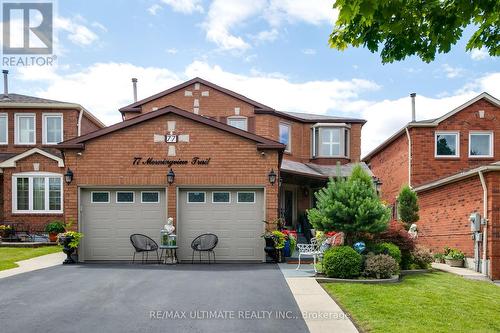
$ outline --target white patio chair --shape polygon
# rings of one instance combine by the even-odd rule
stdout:
[[[319,248],[321,244],[318,243],[316,238],[311,238],[310,242],[312,243],[308,244],[297,244],[297,248],[299,252],[298,259],[298,265],[296,269],[297,270],[301,269],[300,268],[301,262],[301,257],[302,255],[306,255],[313,256],[314,270],[316,272],[317,272],[316,267],[316,263],[317,259],[321,254],[321,250],[320,252]]]

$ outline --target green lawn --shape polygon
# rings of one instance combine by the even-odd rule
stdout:
[[[357,325],[367,332],[464,332],[500,332],[500,287],[488,282],[467,280],[458,276],[442,272],[406,276],[401,283],[380,285],[337,283],[323,284],[324,288],[345,310],[351,314]]]
[[[33,248],[26,248],[4,247],[0,247],[0,271],[17,267],[19,266],[15,262],[28,259],[39,256],[54,253],[61,251],[61,247],[57,246],[43,246],[45,247]]]

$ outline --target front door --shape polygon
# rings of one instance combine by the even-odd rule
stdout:
[[[284,211],[285,225],[288,226],[292,226],[293,224],[293,208],[294,204],[293,191],[289,190],[285,190],[284,193]]]

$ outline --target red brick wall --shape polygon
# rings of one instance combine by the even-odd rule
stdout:
[[[397,197],[402,186],[408,183],[408,141],[405,133],[403,134],[390,145],[379,153],[373,156],[369,162],[370,167],[375,176],[380,178],[382,182],[381,192],[381,196],[383,200],[392,205],[395,204]]]
[[[488,255],[491,259],[490,266],[490,277],[495,280],[500,280],[500,172],[490,172],[485,175],[485,179],[487,183],[488,193],[488,243],[487,247]]]
[[[496,107],[490,103],[484,100],[480,100],[439,124],[437,127],[411,128],[412,146],[412,186],[416,187],[423,184],[469,169],[482,165],[487,164],[500,160],[500,108]],[[494,158],[468,158],[469,131],[486,130],[494,132]],[[435,133],[438,131],[460,131],[460,157],[456,158],[435,158]],[[478,110],[485,110],[485,117],[481,120],[478,115]]]
[[[169,168],[165,166],[133,166],[132,162],[134,157],[153,157],[159,159],[167,158],[167,144],[153,142],[153,134],[166,132],[167,120],[176,120],[176,131],[180,134],[190,134],[190,143],[176,143],[177,156],[170,158],[191,160],[195,155],[201,158],[211,158],[209,166],[196,166],[188,165],[172,167],[176,175],[174,185],[168,187],[168,216],[176,217],[176,186],[191,185],[217,185],[262,186],[266,187],[266,219],[273,220],[277,217],[277,186],[271,186],[268,181],[268,173],[271,169],[278,170],[278,152],[266,150],[264,156],[257,150],[254,142],[175,115],[165,115],[87,142],[82,155],[78,156],[76,151],[66,151],[66,164],[74,171],[74,180],[65,190],[65,204],[67,217],[77,218],[77,186],[90,185],[112,186],[117,185],[162,185],[167,187],[166,176]]]
[[[64,140],[67,140],[76,136],[77,136],[77,126],[79,111],[77,110],[59,110],[49,109],[45,110],[35,109],[1,109],[0,113],[8,113],[8,145],[0,145],[0,152],[20,153],[35,147],[42,147],[42,122],[43,120],[42,115],[45,113],[58,113],[63,115],[63,134]],[[14,141],[15,114],[26,113],[35,114],[36,130],[36,145],[14,145],[15,139]]]
[[[81,128],[81,135],[88,134],[86,133],[92,132],[101,128],[101,127],[94,122],[92,120],[85,116],[82,117]]]
[[[34,154],[16,162],[16,168],[4,168],[3,171],[4,172],[3,177],[4,181],[3,186],[4,197],[3,198],[3,212],[5,221],[14,222],[23,222],[32,226],[35,230],[39,230],[47,223],[55,219],[61,220],[65,218],[63,214],[34,214],[12,213],[12,175],[16,173],[27,172],[34,172],[33,163],[39,163],[39,172],[50,172],[62,174],[65,174],[65,169],[59,167],[57,162],[42,155],[38,154]]]

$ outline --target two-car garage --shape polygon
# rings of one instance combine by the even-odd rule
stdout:
[[[204,233],[214,233],[220,239],[215,251],[217,261],[260,261],[264,258],[262,234],[264,230],[264,192],[262,188],[177,188],[177,216],[172,216],[177,220],[178,254],[180,261],[190,261],[192,252],[190,246],[192,240],[197,236]],[[161,229],[169,215],[167,211],[167,200],[165,188],[81,188],[80,193],[80,227],[84,236],[79,260],[89,261],[132,260],[133,250],[129,238],[132,233],[145,234],[159,243]]]

